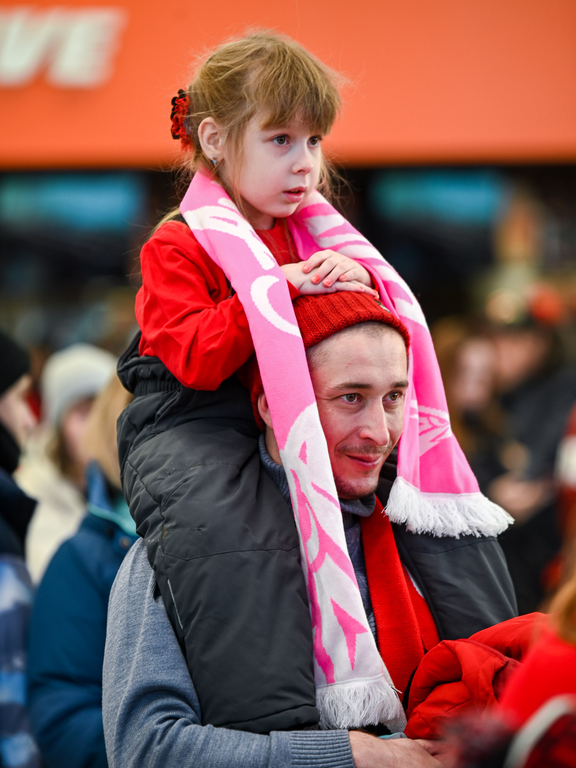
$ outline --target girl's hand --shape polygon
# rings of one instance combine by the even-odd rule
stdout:
[[[373,289],[374,287],[371,275],[365,268],[352,259],[334,251],[327,249],[316,253],[303,263],[303,272],[310,275],[312,283],[317,284],[321,283],[327,288],[333,287],[337,283],[356,281],[361,283],[369,288]]]
[[[318,294],[333,293],[337,291],[351,291],[368,293],[372,295],[377,295],[377,292],[356,280],[348,280],[344,282],[337,281],[330,286],[326,286],[324,282],[316,282],[312,280],[310,275],[305,273],[303,269],[303,263],[288,264],[280,267],[288,281],[303,294]]]

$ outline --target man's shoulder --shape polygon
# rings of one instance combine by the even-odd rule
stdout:
[[[149,590],[152,595],[156,585],[156,581],[154,572],[148,560],[145,543],[143,539],[138,539],[127,553],[119,569],[111,593],[118,592],[127,596],[129,590],[133,595],[135,590],[142,592]]]

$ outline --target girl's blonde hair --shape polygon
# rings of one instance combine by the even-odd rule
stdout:
[[[223,130],[225,140],[235,158],[235,166],[228,175],[234,195],[235,178],[242,159],[242,140],[246,126],[256,116],[261,116],[261,129],[285,126],[296,120],[323,136],[329,132],[340,110],[340,97],[338,92],[339,76],[293,40],[265,31],[256,31],[243,38],[229,41],[214,51],[199,65],[194,78],[186,90],[190,103],[184,122],[186,132],[192,144],[192,157],[187,159],[184,170],[192,174],[201,168],[220,179],[219,171],[204,154],[199,142],[198,129],[204,118],[212,117]],[[318,188],[325,193],[330,192],[330,170],[324,160]],[[160,224],[177,214],[177,210],[167,215]]]
[[[90,412],[82,440],[84,449],[89,459],[96,461],[110,483],[117,489],[121,488],[120,472],[117,445],[117,421],[121,413],[132,400],[132,396],[122,385],[115,373],[111,380],[100,392],[96,398]]]

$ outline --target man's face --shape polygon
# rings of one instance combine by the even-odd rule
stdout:
[[[28,396],[32,380],[29,375],[24,375],[0,397],[0,420],[13,436],[20,447],[23,447],[36,423],[36,418],[28,403]]]
[[[359,328],[337,334],[323,342],[316,359],[312,359],[311,376],[323,429],[326,438],[337,490],[340,498],[349,499],[361,498],[373,492],[376,488],[383,463],[399,440],[403,427],[406,389],[408,385],[406,348],[402,337],[393,329],[385,328],[380,332]]]

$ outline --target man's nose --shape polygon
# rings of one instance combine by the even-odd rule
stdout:
[[[386,411],[382,402],[377,402],[365,409],[363,416],[363,423],[358,434],[363,439],[368,439],[380,446],[388,445],[390,441],[390,433]]]

